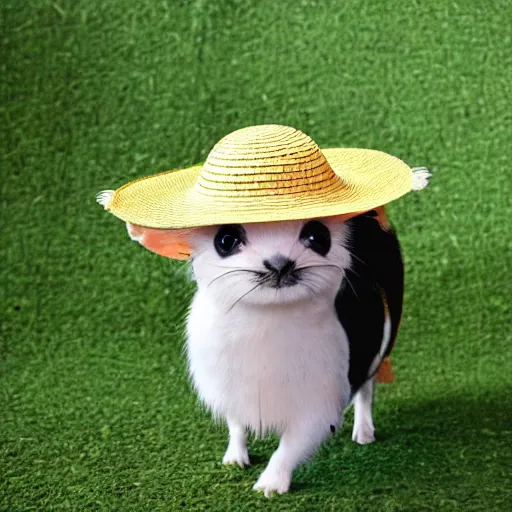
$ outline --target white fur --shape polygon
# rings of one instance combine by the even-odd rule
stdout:
[[[354,423],[352,435],[352,440],[360,444],[368,444],[375,441],[374,432],[374,427],[372,415],[372,408],[374,385],[375,378],[371,378],[364,383],[355,395],[353,400],[354,406]]]
[[[422,190],[428,186],[431,175],[430,171],[424,167],[418,167],[412,169],[413,176],[412,177],[412,190],[417,191]]]
[[[246,427],[260,436],[272,430],[280,436],[280,444],[254,488],[269,496],[272,492],[283,493],[289,489],[293,468],[311,456],[333,427],[338,429],[344,409],[348,406],[350,393],[348,377],[348,340],[334,309],[334,299],[350,261],[350,256],[345,246],[349,230],[345,224],[331,224],[325,220],[331,231],[332,248],[325,258],[306,248],[298,240],[303,221],[245,225],[248,242],[238,254],[225,258],[218,256],[212,244],[216,228],[200,228],[193,238],[193,268],[198,287],[188,319],[188,357],[191,376],[200,397],[216,416],[227,420],[231,439],[223,462],[244,465],[248,463],[245,432]],[[317,265],[304,275],[304,282],[288,288],[278,289],[262,287],[254,288],[253,275],[238,269],[264,270],[263,260],[278,254],[284,255],[296,261],[298,267]],[[336,265],[340,268],[320,266],[326,264]]]
[[[383,329],[383,335],[381,345],[379,352],[375,357],[370,367],[369,371],[369,375],[370,375],[377,371],[378,368],[382,362],[385,353],[388,347],[391,340],[391,331],[392,325],[390,316],[386,311],[384,324]]]
[[[142,244],[142,243],[144,239],[144,232],[140,230],[137,229],[134,225],[130,223],[126,223],[126,226],[128,234],[131,239],[132,240]]]
[[[96,199],[97,203],[104,207],[104,209],[108,209],[108,207],[110,203],[115,192],[114,190],[105,190],[100,192],[96,195]]]
[[[250,462],[247,447],[247,437],[245,428],[242,425],[227,418],[227,422],[229,431],[229,444],[223,459],[223,464],[230,465],[237,464],[242,468],[250,464]]]

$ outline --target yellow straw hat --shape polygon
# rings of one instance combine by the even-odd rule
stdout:
[[[150,228],[177,229],[224,224],[294,220],[360,213],[388,203],[412,190],[419,190],[427,185],[430,174],[425,168],[412,169],[398,158],[376,150],[343,148],[321,150],[309,136],[294,128],[277,125],[262,125],[240,129],[226,136],[215,145],[203,165],[163,173],[133,181],[115,191],[107,190],[98,194],[98,202],[117,217],[129,223]]]

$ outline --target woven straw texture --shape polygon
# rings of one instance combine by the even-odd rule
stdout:
[[[143,178],[127,184],[116,191],[105,206],[114,215],[127,222],[154,228],[182,228],[220,224],[277,221],[312,218],[361,212],[383,205],[411,191],[412,169],[399,159],[380,151],[346,148],[321,150],[309,136],[294,128],[276,125],[263,125],[245,128],[229,134],[215,145],[204,164]]]

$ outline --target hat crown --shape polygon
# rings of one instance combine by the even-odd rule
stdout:
[[[339,178],[334,172],[316,143],[310,137],[298,130],[290,127],[278,125],[261,125],[241,129],[231,133],[219,141],[210,152],[198,178],[196,186],[200,193],[207,195],[234,197],[263,196],[324,191],[340,185]]]

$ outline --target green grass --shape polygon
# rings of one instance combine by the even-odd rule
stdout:
[[[156,510],[447,511],[511,511],[512,426],[511,251],[512,64],[511,5],[509,1],[425,2],[398,0],[297,1],[59,0],[3,0],[0,9],[1,300],[0,509],[8,512],[31,510]],[[379,387],[375,415],[379,443],[361,448],[350,441],[351,415],[342,431],[329,441],[308,464],[296,472],[290,494],[267,501],[250,489],[276,444],[275,439],[250,442],[254,465],[245,471],[221,466],[227,435],[198,404],[187,379],[182,328],[192,289],[184,265],[157,257],[128,240],[122,223],[105,213],[93,202],[96,191],[121,185],[130,179],[201,161],[219,138],[238,127],[269,122],[288,124],[306,131],[322,146],[370,147],[393,153],[412,165],[428,165],[435,175],[429,189],[394,202],[389,211],[401,237],[407,268],[405,313],[394,357],[397,383]]]

